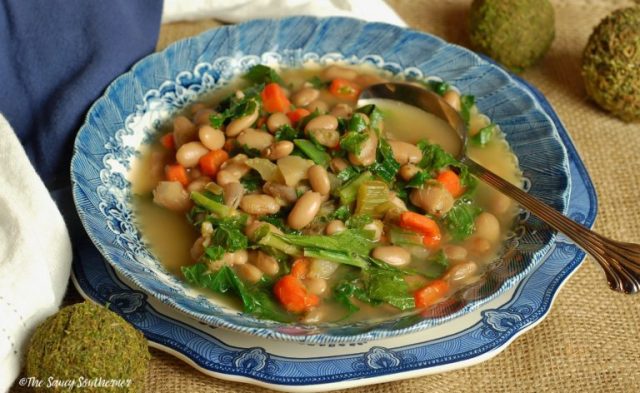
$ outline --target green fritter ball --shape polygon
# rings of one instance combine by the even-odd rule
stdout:
[[[600,106],[626,122],[635,122],[640,121],[640,7],[636,6],[615,11],[601,21],[592,33],[583,54],[582,73],[588,95]]]
[[[144,336],[118,315],[104,307],[85,302],[66,307],[47,319],[36,329],[29,346],[26,359],[26,375],[43,382],[37,391],[56,392],[69,391],[96,392],[114,391],[123,392],[138,392],[142,390],[150,356]],[[111,385],[116,387],[104,387],[110,381],[125,381],[124,385]],[[57,384],[75,380],[75,387],[65,387]],[[127,387],[126,380],[131,380],[131,384]]]
[[[474,49],[487,55],[512,70],[518,72],[532,65],[542,58],[551,45],[555,35],[555,20],[553,7],[548,0],[474,0],[471,7],[470,20],[470,40]]]

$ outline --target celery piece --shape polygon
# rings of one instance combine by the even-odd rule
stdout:
[[[260,245],[272,248],[293,256],[302,256],[302,250],[294,245],[288,243],[271,232],[269,226],[265,224],[256,230],[253,236],[253,241]]]
[[[358,188],[356,204],[356,214],[368,214],[375,218],[381,217],[384,213],[381,215],[375,208],[389,201],[389,188],[385,182],[377,180],[364,181]]]
[[[336,234],[330,235],[306,235],[284,234],[274,234],[272,235],[288,244],[299,247],[324,249],[329,251],[352,254],[359,254],[366,257],[375,245],[372,241],[367,230],[361,229],[347,229]]]
[[[190,197],[196,204],[215,214],[220,217],[228,217],[237,214],[235,210],[221,203],[215,201],[207,197],[203,194],[199,192],[191,192]]]
[[[369,267],[368,262],[363,258],[357,255],[349,255],[345,253],[327,250],[323,249],[305,248],[304,253],[304,257],[316,258],[338,263],[343,264],[349,265],[365,269]]]
[[[361,174],[357,177],[351,180],[339,189],[338,192],[339,198],[340,196],[341,205],[346,205],[356,200],[358,192],[360,185],[367,181],[372,180],[373,176],[370,172],[366,171]]]
[[[392,226],[388,232],[390,241],[393,244],[399,246],[418,246],[423,247],[423,242],[422,235],[415,232],[402,229],[398,227]]]
[[[313,161],[317,164],[326,167],[331,159],[331,156],[312,142],[306,139],[294,139],[294,144],[306,155]]]

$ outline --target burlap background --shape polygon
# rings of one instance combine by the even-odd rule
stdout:
[[[349,393],[441,392],[640,392],[640,298],[617,294],[608,289],[599,268],[590,257],[584,263],[561,291],[548,317],[538,326],[515,341],[503,352],[491,360],[466,369],[415,379],[353,389]],[[631,4],[632,0],[555,0],[556,38],[550,51],[539,65],[525,72],[523,76],[543,92],[555,108],[571,135],[587,167],[598,192],[599,209],[596,230],[619,240],[640,242],[640,191],[640,124],[625,124],[605,114],[587,100],[580,75],[581,54],[592,28],[611,10]],[[467,11],[471,0],[388,0],[411,27],[438,35],[453,43],[467,45]],[[268,392],[255,386],[223,381],[203,375],[171,356],[153,349],[151,365],[147,378],[146,392]],[[175,40],[194,35],[219,25],[215,20],[190,23],[177,23],[163,26],[157,49],[162,49]]]

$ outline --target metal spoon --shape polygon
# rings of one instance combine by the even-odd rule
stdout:
[[[400,101],[419,108],[444,120],[456,131],[461,140],[461,148],[457,155],[458,159],[469,168],[470,172],[482,180],[516,201],[554,229],[563,233],[597,260],[604,271],[609,285],[612,290],[629,294],[640,292],[640,245],[631,243],[615,241],[600,235],[568,218],[549,206],[528,194],[474,161],[467,156],[467,130],[464,122],[458,112],[447,103],[437,94],[414,85],[399,83],[384,83],[370,86],[363,90],[359,97],[359,101],[369,99],[380,98]]]

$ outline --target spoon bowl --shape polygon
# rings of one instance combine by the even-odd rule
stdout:
[[[358,104],[365,100],[379,98],[399,101],[421,109],[445,121],[461,139],[460,150],[454,155],[459,161],[467,166],[472,174],[517,202],[555,230],[563,233],[593,257],[603,269],[610,288],[616,291],[628,294],[640,293],[640,245],[615,241],[598,234],[568,218],[553,208],[530,195],[468,157],[467,153],[468,132],[466,124],[458,112],[436,93],[412,84],[388,82],[369,86],[360,93]]]

